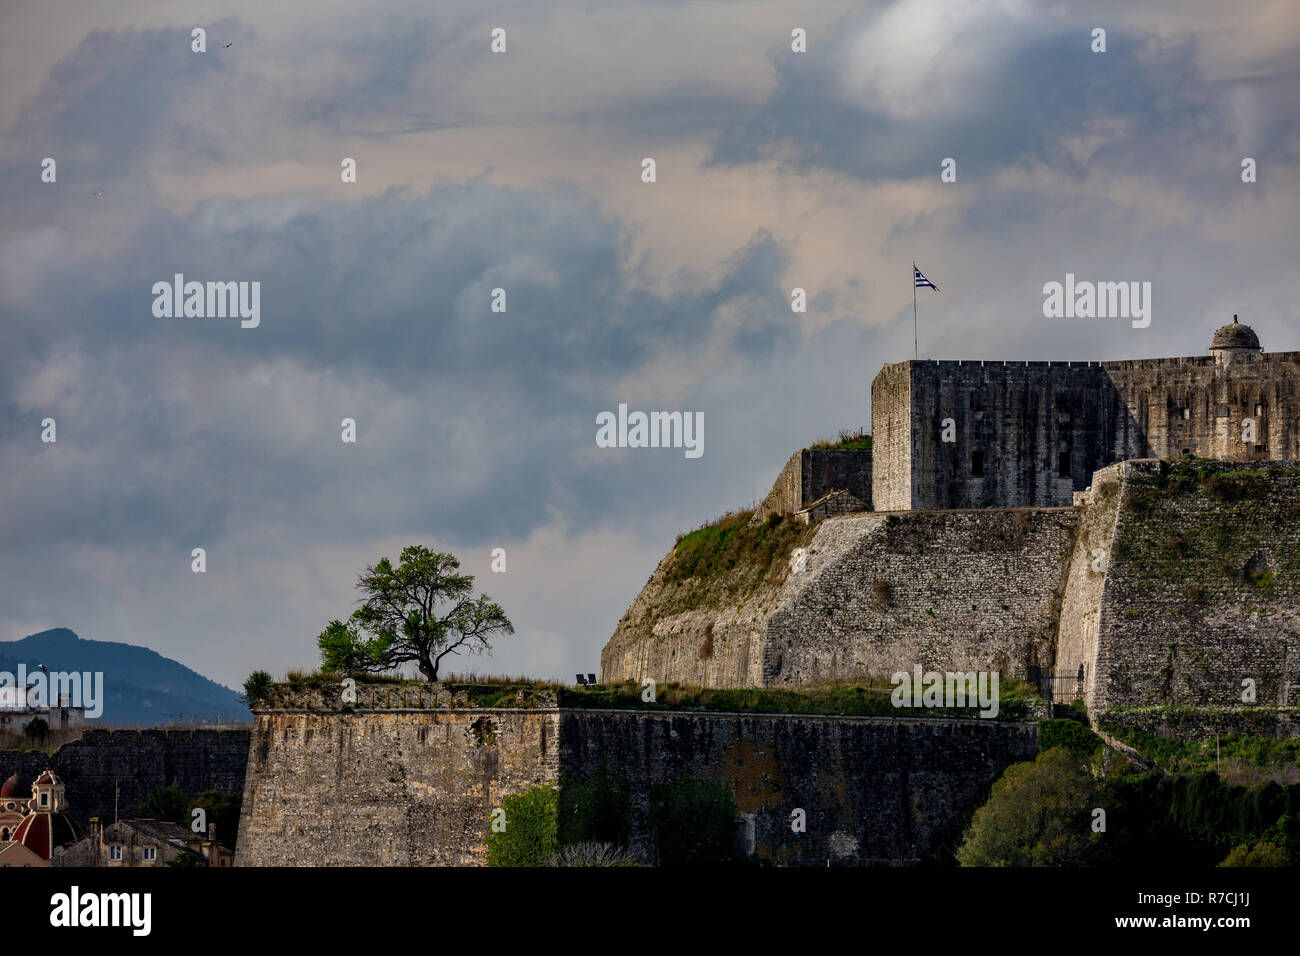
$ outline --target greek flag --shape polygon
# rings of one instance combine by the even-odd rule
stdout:
[[[914,270],[914,276],[915,288],[919,288],[926,287],[934,289],[936,292],[940,291],[937,286],[922,274],[916,267],[914,262],[913,268]]]

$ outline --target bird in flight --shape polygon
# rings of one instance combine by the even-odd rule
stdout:
[[[93,196],[98,197],[102,197],[104,194],[104,190],[97,190],[92,193]]]
[[[228,48],[233,45],[233,41],[226,43],[223,48]]]

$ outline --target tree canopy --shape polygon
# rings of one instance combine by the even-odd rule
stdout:
[[[403,549],[396,569],[386,556],[360,574],[357,585],[364,597],[347,622],[332,620],[318,638],[324,669],[346,673],[373,673],[397,669],[409,662],[415,662],[421,674],[430,681],[436,681],[443,658],[450,654],[477,653],[489,648],[494,637],[515,632],[502,607],[483,594],[472,598],[474,576],[459,573],[460,563],[453,554],[436,552],[414,544]]]

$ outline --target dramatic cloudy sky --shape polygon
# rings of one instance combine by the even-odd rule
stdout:
[[[869,424],[869,383],[880,366],[912,355],[912,258],[944,291],[921,294],[920,353],[941,358],[1098,359],[1204,353],[1212,328],[1239,312],[1271,350],[1300,348],[1295,272],[1300,188],[1300,15],[1294,2],[1045,3],[1027,0],[842,2],[215,2],[3,2],[0,52],[0,638],[66,625],[84,637],[144,644],[233,686],[250,672],[316,665],[315,634],[351,609],[357,570],[413,541],[454,551],[515,622],[518,635],[460,669],[567,677],[597,667],[600,648],[676,533],[759,498],[789,453],[813,439]],[[595,448],[596,414],[619,405],[704,412],[704,454]],[[1042,285],[1065,276],[1153,283],[1153,323],[1044,319]],[[180,272],[191,279],[261,281],[261,324],[153,317],[151,285]],[[192,27],[207,28],[208,53],[190,52]],[[359,182],[340,182],[341,158],[357,159]],[[491,28],[507,30],[507,53],[489,52]],[[508,313],[489,311],[492,288],[507,289]],[[809,290],[805,315],[788,307],[794,286]],[[342,418],[358,421],[357,444],[340,442]],[[57,444],[40,443],[44,417],[57,419]],[[192,548],[207,549],[207,573],[190,572]],[[494,547],[507,549],[507,573],[488,570]],[[1259,182],[1241,182],[1242,158],[1257,160]],[[1107,52],[1090,52],[1092,28],[1107,29]],[[658,182],[641,182],[642,157],[657,160]],[[957,183],[939,181],[944,157],[957,160]],[[790,52],[793,28],[807,30],[808,52]],[[57,183],[40,181],[43,158],[57,159]]]

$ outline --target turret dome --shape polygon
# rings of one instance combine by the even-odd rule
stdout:
[[[1211,351],[1251,352],[1260,352],[1262,349],[1257,335],[1252,328],[1238,322],[1238,317],[1234,315],[1233,322],[1220,327],[1214,334],[1210,348]]]

